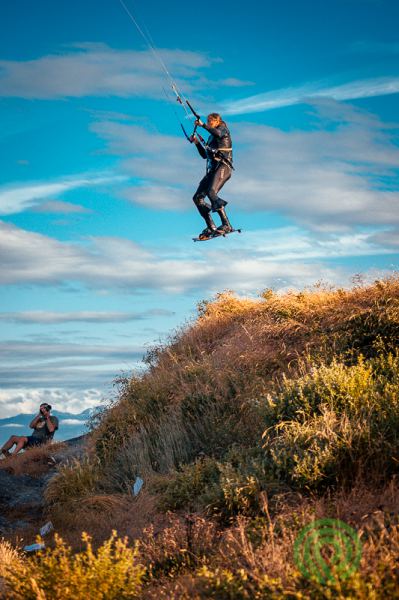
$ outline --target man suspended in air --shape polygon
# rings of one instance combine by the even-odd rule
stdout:
[[[207,130],[210,135],[206,144],[202,144],[194,133],[190,140],[194,142],[201,157],[207,160],[206,174],[200,182],[198,188],[193,197],[194,202],[200,214],[205,221],[206,227],[199,235],[199,240],[208,239],[215,236],[228,234],[234,231],[229,221],[224,208],[227,202],[218,196],[219,191],[230,178],[233,170],[232,159],[232,143],[228,127],[219,114],[213,113],[208,115],[206,124],[198,117],[195,124]],[[217,213],[221,220],[221,225],[217,227],[214,222],[211,213]],[[210,204],[204,200],[206,196],[210,200]]]

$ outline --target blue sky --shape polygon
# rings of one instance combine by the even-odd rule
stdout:
[[[118,0],[66,2],[16,0],[3,2],[0,8],[0,285],[0,417],[31,411],[44,399],[64,411],[79,412],[113,395],[113,379],[138,367],[144,351],[195,316],[197,302],[227,288],[253,297],[268,286],[276,290],[301,289],[322,280],[333,285],[349,285],[354,274],[361,273],[367,281],[398,271],[399,187],[398,174],[399,4],[393,0],[355,0],[235,2],[222,0],[216,4],[124,0],[143,28],[147,28],[173,79],[202,115],[215,111],[222,113],[232,132],[236,171],[223,190],[231,221],[245,232],[196,245],[191,240],[203,227],[191,199],[204,170],[204,163],[182,136],[175,112],[184,120],[184,112],[174,100],[163,71]]]

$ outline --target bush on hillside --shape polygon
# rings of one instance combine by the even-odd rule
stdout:
[[[127,492],[137,476],[150,480],[155,474],[168,475],[169,483],[160,491],[165,507],[212,506],[223,516],[256,511],[258,494],[278,484],[301,490],[321,490],[366,472],[368,477],[387,478],[396,473],[398,450],[397,432],[398,362],[396,351],[399,341],[399,277],[367,286],[357,285],[349,291],[319,287],[314,290],[279,295],[267,290],[258,300],[240,299],[228,293],[218,295],[215,300],[200,304],[198,321],[178,331],[169,342],[149,353],[147,371],[139,377],[123,380],[119,401],[100,417],[98,427],[93,431],[92,452],[99,464],[94,485],[90,475],[85,490],[93,494]],[[201,452],[218,465],[210,485],[211,496],[191,493],[193,478],[205,476],[195,461]],[[63,473],[66,490],[68,477],[73,482],[66,493],[61,484],[58,497],[54,483],[52,501],[69,494],[82,495],[80,474]],[[230,460],[230,454],[237,446],[243,455],[239,466]],[[252,453],[258,457],[250,465]]]
[[[59,467],[58,472],[50,480],[45,491],[45,496],[46,502],[50,505],[56,503],[66,503],[72,500],[77,500],[98,493],[100,485],[101,471],[98,459],[89,457],[86,457],[81,460],[76,459]]]
[[[268,463],[278,478],[301,488],[323,489],[326,485],[350,482],[359,475],[376,481],[387,480],[398,471],[399,443],[399,353],[380,354],[367,362],[360,356],[356,365],[351,366],[335,361],[330,365],[321,365],[299,379],[282,381],[278,395],[268,397],[266,419],[268,426],[262,437]]]
[[[145,569],[138,563],[138,550],[128,546],[127,539],[118,539],[115,532],[95,553],[89,536],[82,534],[82,538],[85,544],[85,550],[74,554],[61,538],[56,535],[54,548],[39,552],[36,556],[17,560],[3,569],[2,573],[7,585],[10,600],[44,600],[48,598],[56,600],[87,600],[92,598],[108,600],[139,598]]]

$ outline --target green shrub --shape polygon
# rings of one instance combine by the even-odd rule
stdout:
[[[236,447],[232,448],[221,461],[206,457],[184,466],[178,471],[174,471],[165,476],[154,478],[151,488],[152,492],[158,495],[158,505],[163,510],[173,510],[184,509],[190,511],[203,510],[207,515],[215,517],[222,523],[227,523],[238,514],[250,516],[258,514],[262,507],[262,491],[273,492],[281,491],[281,484],[271,478],[271,473],[267,469],[262,450],[260,446],[256,448],[240,449]]]
[[[395,351],[399,344],[399,299],[394,297],[382,295],[376,298],[370,307],[352,315],[343,321],[337,329],[337,332],[342,339],[342,350],[349,349],[356,349],[360,353],[369,358],[377,356],[376,342],[382,342],[387,349]]]
[[[299,379],[283,381],[280,391],[273,397],[269,396],[266,401],[265,417],[269,427],[265,432],[263,445],[266,452],[266,457],[276,477],[303,488],[321,488],[328,484],[350,482],[356,475],[365,474],[370,478],[388,480],[397,470],[397,458],[399,450],[399,355],[390,353],[386,355],[382,354],[366,362],[361,356],[356,365],[349,366],[334,360],[330,366],[321,365]]]
[[[159,495],[159,505],[162,510],[174,510],[184,508],[191,510],[197,510],[204,507],[209,501],[209,499],[220,493],[219,481],[220,475],[220,471],[218,463],[213,458],[205,457],[194,462],[194,463],[182,466],[180,471],[175,471],[171,472],[166,476],[162,476],[154,479],[152,485],[152,491]]]
[[[261,513],[264,507],[264,492],[271,496],[281,491],[281,482],[277,481],[265,460],[263,451],[260,446],[252,448],[232,448],[227,454],[224,461],[218,463],[220,474],[219,482],[220,492],[208,506],[208,513],[217,516],[218,520],[226,524],[234,519],[238,515],[255,516]]]

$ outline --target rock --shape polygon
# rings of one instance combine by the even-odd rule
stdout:
[[[67,462],[72,459],[78,458],[84,453],[87,436],[82,436],[63,442],[64,446],[58,450],[54,451],[46,472],[40,476],[33,477],[29,475],[15,475],[9,472],[5,464],[0,470],[0,534],[4,534],[30,526],[43,518],[44,499],[43,494],[47,484],[57,471],[56,466]]]
[[[0,535],[5,535],[13,532],[14,531],[23,529],[28,528],[30,524],[26,521],[20,519],[12,521],[10,521],[1,515],[0,520]]]
[[[84,453],[86,441],[87,441],[87,435],[83,435],[78,437],[63,441],[62,443],[65,447],[59,450],[54,452],[49,458],[49,463],[52,463],[53,466],[61,464],[71,459],[78,458]]]
[[[4,517],[0,515],[0,533],[5,533],[9,526],[9,524],[8,520]]]
[[[0,471],[0,504],[10,507],[14,507],[23,504],[28,504],[41,505],[43,498],[43,481],[40,479],[34,478],[28,475],[22,475],[18,476],[12,475],[2,469]]]

